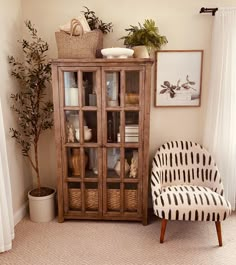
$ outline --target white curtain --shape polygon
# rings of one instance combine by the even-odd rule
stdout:
[[[225,191],[225,196],[230,202],[235,211],[236,189],[236,7],[234,8],[221,8],[217,11],[214,19],[212,39],[212,49],[211,68],[209,90],[208,105],[205,128],[203,144],[211,151],[214,156],[222,177]]]
[[[14,228],[13,215],[12,202],[11,191],[9,171],[8,166],[6,148],[5,135],[3,121],[2,113],[1,100],[0,101],[0,252],[6,251],[12,248],[12,240],[14,237]]]

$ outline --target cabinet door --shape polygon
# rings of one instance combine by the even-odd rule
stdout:
[[[102,100],[102,107],[103,111],[102,116],[104,125],[103,134],[103,159],[104,163],[103,168],[103,212],[104,216],[115,216],[134,219],[140,217],[142,213],[142,169],[143,145],[143,120],[144,114],[143,110],[144,88],[144,67],[124,67],[118,68],[102,68],[102,85],[103,89]]]
[[[76,216],[102,216],[102,145],[101,128],[101,87],[100,72],[99,68],[93,67],[59,67],[60,100],[61,129],[62,140],[63,176],[64,213],[65,217]]]

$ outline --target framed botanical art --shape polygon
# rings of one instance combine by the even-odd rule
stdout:
[[[165,51],[157,51],[155,55],[155,60],[156,66],[155,73],[156,77],[155,82],[155,107],[180,106],[200,106],[201,93],[202,71],[203,54],[203,50],[167,50]]]

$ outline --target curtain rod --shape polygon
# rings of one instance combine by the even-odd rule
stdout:
[[[205,8],[203,7],[201,8],[199,13],[212,13],[212,16],[215,16],[216,11],[218,11],[218,8]]]

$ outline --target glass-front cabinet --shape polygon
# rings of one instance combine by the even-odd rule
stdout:
[[[150,98],[150,76],[152,59],[124,59],[120,60],[98,59],[93,61],[79,60],[52,60],[55,128],[56,137],[58,176],[58,216],[59,222],[69,219],[96,219],[119,220],[137,220],[147,223],[148,181],[148,153]]]

